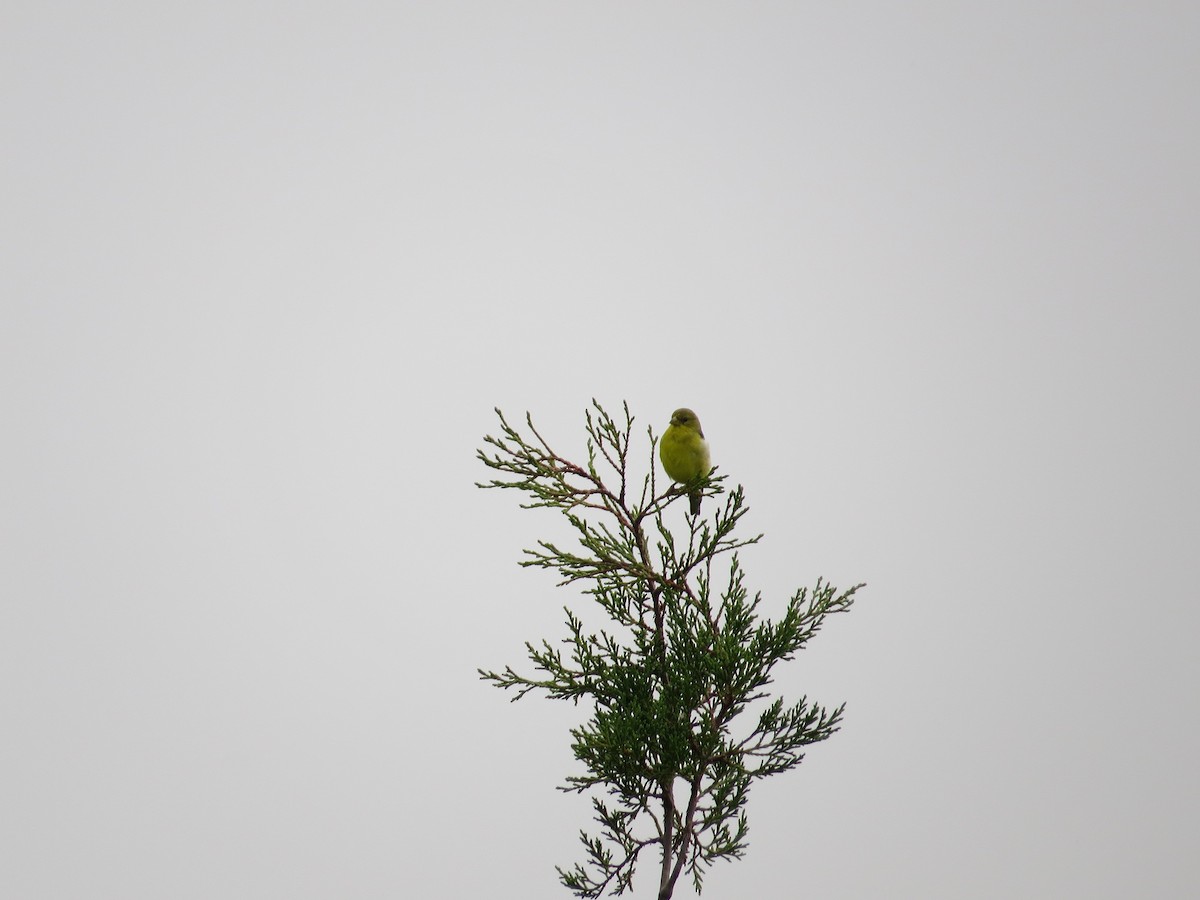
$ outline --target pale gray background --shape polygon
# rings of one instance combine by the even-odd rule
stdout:
[[[749,858],[713,871],[705,897],[938,898],[1181,897],[1196,889],[1198,714],[1197,394],[1200,6],[1188,3],[6,3],[0,18],[0,97],[3,127],[0,525],[0,896],[15,898],[562,898],[551,864],[573,862],[588,803],[553,790],[572,768],[566,731],[583,713],[534,699],[511,707],[473,669],[519,662],[524,639],[558,635],[566,592],[514,564],[521,548],[558,526],[472,484],[488,474],[472,457],[497,407],[534,412],[548,437],[578,454],[586,403],[630,401],[642,431],[685,403],[698,409],[722,470],[749,492],[748,528],[768,535],[743,561],[770,614],[817,575],[870,587],[779,679],[780,691],[850,704],[845,728],[794,772],[756,787]],[[648,866],[634,897],[653,895]]]

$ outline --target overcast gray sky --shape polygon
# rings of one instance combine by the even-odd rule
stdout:
[[[742,560],[770,615],[816,577],[870,585],[778,679],[780,693],[849,704],[844,728],[793,772],[755,787],[749,857],[710,874],[705,897],[938,898],[1180,897],[1195,890],[1200,789],[1197,414],[1200,259],[1200,7],[1186,3],[16,3],[0,12],[0,111],[4,125],[0,252],[0,717],[0,895],[26,900],[436,897],[563,898],[551,866],[572,863],[589,804],[553,790],[573,768],[567,731],[584,713],[531,698],[512,707],[474,671],[521,661],[523,641],[560,635],[561,606],[579,598],[515,564],[522,548],[558,525],[472,483],[489,474],[472,456],[500,408],[534,417],[563,452],[580,453],[585,405],[628,401],[643,433],[683,404],[699,412],[720,469],[748,492],[747,529],[767,534]]]

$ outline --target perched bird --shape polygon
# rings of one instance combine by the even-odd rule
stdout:
[[[659,443],[659,454],[664,470],[673,481],[685,484],[710,473],[711,467],[709,448],[704,436],[698,417],[690,408],[676,409]],[[702,496],[699,490],[689,491],[691,515],[698,515]]]

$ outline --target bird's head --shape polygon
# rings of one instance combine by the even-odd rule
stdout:
[[[697,431],[701,431],[699,420],[695,413],[690,408],[679,408],[673,412],[670,423],[672,425],[689,428],[693,429]]]

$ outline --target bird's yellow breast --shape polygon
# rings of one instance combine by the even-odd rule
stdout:
[[[660,441],[659,454],[664,469],[673,480],[682,483],[707,474],[711,467],[708,446],[703,437],[694,429],[677,425],[670,425],[664,433]]]

